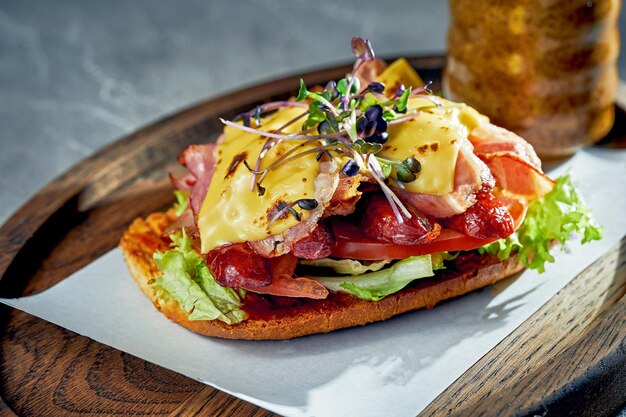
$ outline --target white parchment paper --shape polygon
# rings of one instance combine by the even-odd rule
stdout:
[[[288,416],[414,416],[473,364],[526,319],[586,267],[613,247],[626,232],[626,151],[594,149],[582,152],[550,172],[553,177],[570,168],[596,218],[607,230],[603,240],[583,246],[572,243],[542,275],[527,271],[518,278],[507,282],[506,288],[496,296],[488,288],[440,305],[434,309],[414,312],[381,323],[288,341],[268,342],[230,341],[202,337],[168,321],[139,290],[127,271],[120,251],[116,249],[41,294],[17,299],[0,299],[4,303],[121,350],[203,382],[273,411]]]

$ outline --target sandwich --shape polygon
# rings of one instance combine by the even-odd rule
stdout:
[[[297,97],[284,101],[264,103],[232,120],[222,120],[225,129],[216,142],[187,146],[178,159],[188,172],[184,177],[171,177],[177,201],[171,209],[134,220],[119,241],[132,277],[160,312],[188,329],[207,336],[236,339],[287,339],[385,320],[412,310],[434,307],[439,302],[485,287],[527,268],[543,271],[545,263],[554,260],[549,250],[579,233],[584,243],[600,238],[602,233],[568,175],[553,180],[547,177],[532,146],[515,134],[490,123],[488,119],[467,105],[448,101],[432,93],[404,58],[388,65],[375,57],[369,41],[356,37],[351,42],[356,59],[353,71],[340,80],[309,89],[301,79]]]

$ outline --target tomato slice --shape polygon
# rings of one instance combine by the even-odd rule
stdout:
[[[332,228],[336,239],[336,243],[331,256],[339,258],[346,258],[364,260],[402,259],[412,256],[425,255],[445,251],[471,250],[498,240],[497,238],[483,239],[471,237],[449,229],[444,229],[438,237],[429,243],[412,245],[402,245],[371,239],[364,234],[354,225],[343,219],[336,218],[332,222]],[[526,212],[526,204],[515,200],[508,200],[506,203],[515,221],[515,230],[522,222]]]

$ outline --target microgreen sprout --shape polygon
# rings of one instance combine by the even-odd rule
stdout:
[[[362,90],[358,72],[362,65],[376,57],[369,41],[356,36],[351,43],[356,60],[351,73],[337,81],[329,81],[321,92],[310,92],[304,80],[300,80],[298,93],[294,101],[280,101],[262,104],[247,112],[237,116],[234,121],[221,120],[225,125],[259,135],[266,140],[253,167],[244,160],[244,164],[252,174],[250,190],[256,189],[261,197],[266,191],[262,184],[268,173],[306,155],[315,154],[318,161],[329,159],[338,156],[343,158],[342,174],[348,176],[354,176],[360,173],[375,180],[387,198],[399,222],[412,216],[387,183],[404,190],[404,184],[414,181],[422,168],[420,162],[411,156],[403,160],[393,160],[382,155],[385,143],[390,139],[388,130],[389,126],[415,119],[429,107],[441,106],[440,102],[429,89],[430,83],[418,88],[400,86],[391,97],[384,96],[385,84],[378,82],[370,82]],[[304,110],[275,131],[261,130],[264,115],[284,107],[298,107]],[[305,199],[283,204],[270,221],[270,225],[287,212],[299,220],[301,215],[294,209],[296,205],[304,210],[312,210],[314,200],[310,201]],[[263,159],[273,147],[285,141],[298,142],[261,170]],[[423,97],[431,101],[433,105],[409,108],[409,98]],[[286,134],[283,130],[304,118],[300,131]],[[255,127],[250,126],[253,119]]]
[[[272,225],[280,218],[287,213],[291,214],[297,221],[301,221],[302,217],[301,213],[300,213],[294,209],[296,205],[303,210],[311,211],[317,208],[318,204],[317,200],[313,199],[300,199],[296,200],[289,204],[281,200],[278,204],[278,210],[272,217],[268,223],[269,224],[265,227],[269,230]]]

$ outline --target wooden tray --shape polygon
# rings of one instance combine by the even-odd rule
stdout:
[[[172,203],[172,192],[165,174],[178,170],[175,157],[186,145],[214,139],[222,128],[217,116],[229,118],[261,102],[295,95],[299,78],[304,78],[308,85],[342,77],[351,68],[346,65],[285,78],[249,88],[202,103],[163,119],[116,142],[84,161],[50,184],[15,213],[0,230],[0,297],[32,294],[44,290],[113,248],[131,219],[165,207]],[[488,415],[610,415],[626,402],[626,304],[623,294],[626,290],[626,244],[625,240],[581,274],[547,304],[464,374],[424,411],[422,415],[449,414]],[[19,415],[163,415],[266,416],[272,413],[212,388],[16,310],[0,305],[0,397],[0,416]],[[410,60],[425,79],[439,80],[443,57],[422,57]],[[623,147],[626,136],[626,114],[619,108],[616,127],[602,145]]]

